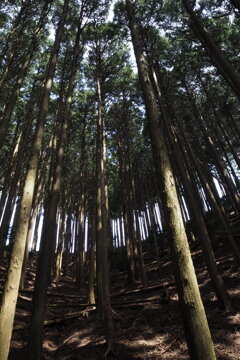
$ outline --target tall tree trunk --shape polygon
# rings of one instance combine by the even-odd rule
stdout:
[[[159,179],[159,184],[167,221],[169,225],[170,245],[179,297],[182,310],[187,341],[191,358],[195,360],[212,360],[216,358],[210,332],[201,298],[191,257],[177,196],[176,189],[162,128],[159,123],[160,119],[153,88],[150,80],[148,64],[143,54],[137,23],[134,14],[133,6],[130,0],[126,0],[127,11],[135,55],[138,68],[140,82],[142,89],[147,113],[147,117],[154,158],[156,163]]]
[[[194,222],[202,246],[204,257],[211,280],[221,308],[227,311],[231,311],[231,301],[229,296],[226,290],[222,279],[218,271],[215,260],[213,252],[211,245],[211,241],[209,237],[202,213],[197,200],[194,189],[192,188],[192,184],[190,180],[190,176],[189,171],[182,160],[182,152],[178,145],[177,138],[173,139],[169,128],[168,130],[169,139],[171,136],[170,145],[172,149],[173,147],[173,152],[181,177],[186,194],[186,198],[187,206],[190,212],[190,215]]]
[[[97,73],[96,81],[97,85],[98,112],[97,135],[97,148],[98,146],[97,161],[98,164],[97,169],[98,182],[97,191],[97,256],[97,274],[100,270],[100,275],[97,279],[97,290],[98,288],[97,305],[98,317],[105,321],[106,329],[106,336],[109,350],[112,349],[114,342],[114,335],[112,315],[112,310],[110,300],[109,271],[108,260],[109,234],[108,230],[109,212],[108,206],[106,176],[106,155],[105,132],[104,107],[101,78],[99,73]]]
[[[127,266],[128,281],[131,285],[133,282],[133,274],[134,270],[133,257],[133,252],[130,239],[129,233],[128,214],[127,216],[128,210],[128,205],[127,192],[127,188],[125,172],[126,167],[125,164],[126,161],[123,155],[123,144],[121,136],[119,134],[118,141],[118,152],[120,177],[121,199],[123,216],[123,220],[125,239],[126,256]]]
[[[5,136],[8,129],[8,125],[10,121],[14,108],[17,99],[22,85],[26,75],[31,60],[38,42],[38,37],[41,30],[44,24],[44,20],[48,11],[49,4],[50,0],[46,0],[38,23],[34,31],[32,39],[23,63],[19,70],[19,73],[17,78],[16,83],[13,88],[10,96],[3,113],[0,125],[0,147],[1,147]]]
[[[131,167],[131,192],[132,202],[134,214],[133,221],[135,217],[136,231],[137,253],[140,267],[140,274],[142,282],[144,287],[147,287],[147,278],[146,274],[142,248],[142,242],[140,229],[139,218],[139,214],[137,208],[136,199],[135,188],[135,184],[132,172],[132,165]]]
[[[22,33],[22,31],[26,25],[26,20],[29,15],[29,11],[31,6],[31,3],[27,2],[22,2],[21,7],[15,19],[11,29],[9,32],[5,43],[0,54],[0,64],[2,64],[5,57],[6,56],[7,56],[9,52],[10,54],[12,49],[12,44],[13,40],[20,37]]]
[[[79,170],[79,187],[77,216],[78,226],[78,233],[76,239],[76,281],[79,286],[81,291],[83,289],[84,277],[84,257],[85,223],[85,217],[86,199],[85,192],[86,190],[84,181],[85,179],[85,160],[86,154],[85,149],[86,141],[85,136],[86,138],[86,118],[87,108],[85,114],[83,121],[83,129],[81,137],[81,146]]]
[[[181,134],[184,139],[185,144],[188,151],[191,159],[199,176],[201,183],[204,188],[211,206],[214,211],[219,222],[226,235],[227,240],[228,240],[230,245],[231,245],[233,252],[236,257],[238,262],[240,262],[240,252],[236,243],[232,235],[226,219],[225,216],[220,207],[222,205],[215,199],[219,197],[212,191],[212,189],[211,185],[206,177],[202,168],[197,160],[197,159],[191,146],[186,137],[185,137],[181,127],[180,126]]]
[[[59,233],[57,250],[56,259],[55,272],[54,281],[57,282],[58,282],[61,273],[62,265],[62,258],[64,246],[64,242],[65,234],[64,229],[65,217],[66,215],[64,210],[63,210],[60,215]]]
[[[37,244],[39,233],[39,229],[41,217],[41,212],[42,210],[41,205],[38,213],[36,217],[34,232],[33,236],[32,247],[32,251],[35,252],[37,251]],[[33,258],[31,258],[31,264],[30,268],[33,264]]]
[[[221,307],[222,308],[227,311],[231,311],[231,301],[229,295],[226,290],[222,279],[217,268],[210,240],[198,199],[196,195],[197,191],[196,192],[193,186],[195,180],[191,181],[192,177],[186,160],[185,153],[169,125],[169,121],[158,83],[155,73],[153,73],[154,82],[162,117],[166,128],[170,146],[173,151],[173,156],[176,161],[177,167],[180,173],[186,195],[187,206],[190,211],[190,214],[195,224],[200,240],[202,247],[205,260],[212,283]]]
[[[229,194],[230,198],[235,209],[237,213],[240,213],[240,198],[232,181],[227,174],[227,170],[223,162],[218,154],[216,149],[214,145],[214,142],[212,138],[208,128],[202,116],[194,98],[188,86],[185,81],[185,86],[188,96],[189,101],[192,106],[195,116],[204,135],[205,140],[209,150],[213,157],[223,185],[227,194]]]
[[[91,210],[91,215],[89,215],[91,224],[90,231],[91,229],[91,236],[90,234],[91,244],[90,248],[89,269],[88,292],[88,301],[90,305],[96,304],[95,303],[95,299],[94,282],[96,273],[96,269],[95,267],[96,263],[95,258],[95,254],[96,234],[96,205],[95,200],[94,202],[91,206],[92,212]]]
[[[18,185],[21,177],[25,176],[25,172],[26,164],[28,160],[28,153],[26,157],[23,153],[26,153],[26,145],[28,140],[29,140],[32,123],[34,105],[33,103],[35,98],[34,93],[34,86],[33,86],[31,98],[28,103],[25,117],[15,146],[12,154],[12,158],[10,163],[9,170],[6,175],[7,181],[9,186],[7,199],[4,205],[4,196],[2,200],[2,206],[5,205],[5,209],[3,214],[1,226],[0,231],[0,249],[1,249],[8,233],[10,222],[11,217],[15,200],[17,193]]]
[[[68,211],[66,217],[67,215],[66,226],[64,242],[63,261],[63,272],[64,276],[66,276],[68,275],[67,271],[69,263],[69,259],[71,244],[71,239],[72,235],[71,230],[72,216],[70,208],[70,202],[68,205]]]
[[[84,250],[85,230],[85,201],[86,203],[85,195],[86,194],[82,193],[79,206],[78,223],[78,232],[76,242],[77,240],[78,245],[76,248],[77,252],[76,257],[77,255],[76,268],[76,281],[81,291],[83,290],[84,278]]]
[[[225,56],[212,38],[208,31],[205,27],[200,19],[194,12],[191,5],[190,5],[188,0],[182,0],[185,8],[190,17],[191,21],[191,26],[195,34],[202,44],[205,49],[208,53],[214,64],[218,69],[221,74],[239,98],[240,98],[240,77],[239,72],[235,70],[233,66],[225,57]]]
[[[33,310],[31,322],[30,335],[27,352],[27,357],[30,358],[34,354],[37,359],[41,357],[41,353],[43,338],[46,296],[51,270],[53,250],[55,243],[57,226],[56,222],[57,210],[59,204],[62,178],[63,160],[64,160],[65,146],[67,138],[67,132],[70,114],[70,108],[72,100],[72,94],[75,83],[75,76],[77,65],[77,61],[79,53],[79,45],[81,30],[82,10],[79,21],[79,25],[75,41],[75,45],[73,51],[72,65],[69,80],[64,109],[62,116],[62,125],[60,130],[60,134],[57,150],[55,167],[53,175],[53,181],[49,190],[49,196],[48,205],[43,226],[42,237],[37,269],[37,274],[35,282],[33,301]],[[71,231],[71,221],[68,227]]]
[[[0,332],[0,360],[7,360],[8,355],[13,324],[20,281],[22,265],[24,256],[28,229],[28,225],[32,204],[36,176],[37,176],[39,157],[42,143],[45,119],[48,111],[48,106],[49,100],[57,58],[59,48],[64,26],[69,0],[65,0],[63,12],[60,21],[56,34],[55,40],[52,52],[50,57],[48,70],[44,86],[40,109],[37,124],[25,182],[24,187],[23,194],[20,205],[20,210],[18,222],[14,239],[14,244],[8,271],[7,281],[4,290],[0,314],[0,321],[1,325]]]
[[[158,269],[159,271],[161,267],[159,253],[157,241],[156,232],[156,226],[152,208],[153,206],[152,201],[150,200],[148,188],[146,183],[146,191],[148,207],[146,209],[146,217],[148,220],[148,213],[149,215],[150,229],[148,230],[151,230],[149,234],[150,235],[150,239],[153,238],[153,241],[156,258],[157,260]]]
[[[35,187],[34,199],[33,200],[32,213],[29,221],[29,225],[26,244],[24,258],[22,269],[21,279],[20,284],[20,288],[23,289],[24,287],[25,276],[29,255],[29,251],[30,251],[33,240],[35,225],[37,225],[36,218],[37,220],[37,215],[39,212],[40,205],[42,200],[42,194],[44,190],[44,180],[45,180],[44,176],[45,166],[42,170],[41,175],[40,175]],[[47,163],[48,158],[47,160],[47,155],[44,162]]]

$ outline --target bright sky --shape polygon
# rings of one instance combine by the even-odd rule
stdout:
[[[112,20],[113,22],[114,10],[113,12],[115,4],[117,1],[118,0],[113,0],[110,6],[109,13],[107,19],[107,21],[111,22]]]
[[[133,71],[134,72],[136,73],[137,71],[137,66],[136,64],[134,52],[132,43],[130,40],[129,44],[130,54],[130,60],[132,65]],[[117,1],[118,0],[113,0],[111,3],[109,10],[109,13],[107,18],[106,21],[109,22],[113,21],[114,13],[114,7]],[[55,29],[52,27],[50,27],[49,32],[49,39],[53,41],[55,38]]]
[[[130,59],[134,73],[135,72],[136,74],[137,70],[137,66],[136,64],[134,52],[132,43],[130,40],[129,44],[130,54]],[[114,13],[114,7],[117,1],[118,0],[113,0],[110,6],[109,12],[108,16],[106,20],[109,22],[113,21]]]

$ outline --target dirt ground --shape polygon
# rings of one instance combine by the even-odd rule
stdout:
[[[160,273],[156,267],[156,262],[152,259],[146,260],[148,281],[148,288],[144,290],[139,282],[130,287],[127,285],[126,272],[119,272],[115,271],[112,275],[112,295],[111,300],[113,305],[114,331],[116,345],[115,349],[117,357],[121,360],[137,359],[142,360],[158,360],[162,359],[183,360],[189,359],[175,285],[172,274],[170,258],[168,252],[161,259],[162,266]],[[48,322],[45,326],[44,359],[75,360],[98,360],[103,358],[106,348],[103,324],[95,319],[94,309],[85,310],[86,292],[81,295],[71,275],[72,269],[67,276],[61,278],[60,282],[49,290],[46,319]],[[240,360],[240,288],[239,269],[234,258],[229,251],[228,247],[223,247],[215,253],[219,270],[222,275],[233,301],[234,309],[231,313],[225,313],[220,310],[209,279],[200,248],[192,253],[197,274],[200,288],[210,327],[218,360]],[[22,291],[19,297],[9,360],[24,359],[25,349],[28,336],[28,325],[30,320],[31,302],[33,283],[33,274],[28,274],[28,286],[26,291]],[[169,304],[160,302],[162,285],[165,285],[171,295]],[[2,264],[1,269],[2,273],[6,265]],[[115,359],[109,355],[109,359]]]

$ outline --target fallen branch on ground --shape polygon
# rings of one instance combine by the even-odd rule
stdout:
[[[92,308],[87,308],[82,311],[69,314],[66,315],[58,319],[52,320],[48,320],[44,321],[44,326],[48,326],[52,325],[59,324],[67,320],[73,319],[78,317],[86,313],[94,311],[97,308],[94,306],[90,307]],[[22,325],[18,325],[14,326],[14,331],[21,330],[25,329],[29,327],[29,324],[26,324]]]
[[[175,285],[175,282],[168,282],[168,283],[153,285],[145,288],[143,287],[136,289],[122,292],[113,294],[112,293],[111,297],[123,296],[137,293],[148,292],[154,290],[162,289],[170,287]]]

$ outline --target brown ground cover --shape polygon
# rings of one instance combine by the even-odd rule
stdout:
[[[161,260],[162,266],[160,274],[156,268],[156,262],[151,259],[146,259],[149,284],[148,289],[143,290],[139,282],[131,286],[127,284],[126,273],[115,271],[112,275],[112,302],[113,306],[116,346],[116,353],[120,360],[138,359],[143,360],[158,360],[162,359],[183,360],[189,359],[182,323],[182,319],[172,272],[170,259],[168,253]],[[60,282],[51,287],[49,291],[45,330],[44,359],[75,360],[101,360],[106,350],[103,324],[95,319],[94,308],[86,307],[86,296],[81,296],[72,276],[74,268],[69,268],[69,276],[62,277]],[[230,313],[223,313],[219,308],[203,260],[202,254],[200,249],[193,251],[193,257],[200,288],[211,330],[218,360],[240,360],[240,293],[238,268],[234,259],[227,247],[223,247],[215,253],[219,269],[234,302],[234,310]],[[20,293],[15,320],[15,326],[11,346],[10,360],[24,359],[25,348],[28,336],[28,327],[30,316],[34,273],[29,273],[27,290]],[[170,304],[160,302],[163,284],[167,288],[170,294]],[[1,267],[2,276],[6,265],[2,262]],[[110,355],[108,359],[115,359]]]

